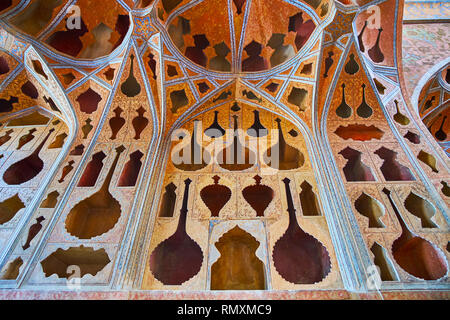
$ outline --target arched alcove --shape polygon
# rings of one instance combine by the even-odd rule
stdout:
[[[256,237],[247,231],[244,226],[256,228],[259,231],[263,231],[258,223],[254,225],[247,221],[242,221],[231,228],[234,223],[229,223],[229,229],[224,232],[222,227],[217,226],[221,231],[214,230],[212,234],[213,239],[211,244],[216,248],[214,250],[211,246],[210,269],[210,290],[263,290],[267,288],[266,284],[267,278],[266,272],[267,268],[265,264],[266,259],[261,260],[261,251],[267,258],[267,251],[263,242],[255,237],[265,238],[260,234]],[[222,232],[219,238],[217,239],[219,233]],[[213,258],[217,259],[212,263]],[[217,251],[219,255],[216,258]]]
[[[325,217],[316,213],[321,197],[303,197],[303,206],[317,209],[303,213],[309,219],[302,219],[298,225],[309,235],[299,241],[300,247],[289,253],[283,252],[272,257],[275,243],[283,236],[289,221],[297,224],[297,218],[289,218],[286,205],[290,201],[294,201],[300,217],[302,211],[299,196],[305,179],[314,190],[317,184],[311,162],[307,143],[300,133],[304,131],[281,115],[248,102],[237,100],[203,110],[187,117],[172,134],[171,141],[167,141],[167,153],[162,190],[164,204],[156,214],[148,255],[156,258],[156,252],[170,240],[171,244],[182,223],[186,241],[194,241],[201,249],[203,256],[200,269],[182,282],[177,282],[177,288],[192,286],[200,288],[202,283],[209,281],[207,267],[210,260],[208,248],[219,240],[212,242],[207,226],[214,221],[226,223],[239,219],[251,224],[260,221],[273,221],[278,226],[262,225],[264,232],[273,232],[273,237],[269,241],[269,247],[262,257],[258,255],[260,262],[270,264],[271,275],[267,276],[265,287],[286,288],[303,284],[286,280],[273,265],[273,257],[280,259],[285,253],[294,257],[303,246],[310,247],[310,242],[318,242],[321,247],[320,252],[306,250],[303,259],[314,259],[315,253],[328,258],[328,267],[315,264],[313,268],[324,268],[324,275],[310,283],[331,282],[336,281],[334,265],[335,257],[328,229],[322,226],[319,232],[313,229],[314,220],[325,222]],[[222,289],[229,289],[229,280],[216,276],[225,268],[232,267],[236,255],[230,254],[229,247],[250,248],[251,237],[245,236],[244,232],[237,230],[244,240],[236,242],[228,241],[222,247],[226,259],[214,267],[215,276],[211,280],[211,288]],[[157,278],[161,276],[151,260],[145,272],[143,288],[162,289],[167,287]],[[166,215],[168,186],[175,186],[177,191],[173,216]],[[259,190],[265,201],[269,190],[273,197],[267,201],[262,214],[251,197],[258,197]],[[286,192],[282,179],[288,175],[292,180],[290,197]],[[183,182],[187,178],[191,181],[188,194]],[[293,268],[303,272],[306,265],[300,264]],[[171,251],[174,256],[178,249],[177,245]],[[250,285],[254,290],[261,287],[261,281],[256,287]],[[277,277],[275,284],[269,280]],[[314,201],[309,206],[306,201]],[[247,286],[241,282],[242,288]]]

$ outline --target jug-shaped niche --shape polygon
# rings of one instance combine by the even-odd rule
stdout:
[[[242,171],[251,168],[255,165],[256,161],[256,154],[251,150],[244,145],[246,144],[241,141],[245,139],[241,134],[241,130],[238,129],[238,117],[235,115],[233,115],[234,125],[234,130],[232,143],[219,152],[217,159],[219,163],[220,167],[230,171]]]
[[[285,178],[283,181],[285,185],[288,208],[289,220],[288,228],[281,238],[274,244],[272,256],[276,270],[285,280],[295,284],[313,284],[322,281],[329,273],[331,269],[331,261],[328,251],[324,245],[313,236],[305,232],[298,223],[289,184],[291,179]]]
[[[109,191],[110,184],[120,156],[125,149],[124,145],[116,148],[116,155],[112,165],[102,185],[98,191],[78,203],[72,208],[67,216],[65,223],[67,232],[72,235],[80,239],[89,239],[103,234],[114,228],[121,215],[121,206],[119,202]]]
[[[181,138],[184,140],[179,142],[180,145],[183,144],[179,152],[174,152],[172,155],[172,161],[175,167],[180,170],[185,171],[197,171],[207,167],[211,160],[209,153],[205,151],[202,145],[199,141],[199,137],[202,133],[200,129],[200,120],[194,120],[194,126],[191,135],[190,143],[185,143],[184,139],[188,138],[185,136]]]
[[[296,148],[288,144],[285,139],[281,125],[281,119],[277,118],[275,121],[277,122],[278,134],[278,141],[274,145],[267,149],[263,157],[265,163],[269,166],[274,169],[283,170],[290,170],[297,169],[303,166],[305,162],[305,158],[302,152]]]
[[[135,59],[134,55],[131,55],[130,58],[131,61],[130,65],[130,69],[128,78],[122,83],[121,88],[122,93],[128,97],[134,97],[138,95],[141,91],[141,87],[139,83],[134,75],[134,59]]]
[[[165,285],[180,285],[187,281],[199,273],[203,262],[203,253],[197,242],[190,237],[186,230],[188,207],[189,187],[192,182],[189,178],[185,180],[185,187],[182,206],[176,231],[170,237],[158,244],[151,254],[149,263],[152,274]]]
[[[434,244],[411,231],[400,213],[389,189],[385,188],[381,191],[385,193],[394,212],[401,227],[402,231],[401,235],[392,243],[392,251],[394,258],[400,267],[407,272],[417,278],[428,280],[436,280],[445,276],[447,273],[448,268],[445,256],[443,254]]]
[[[207,186],[200,191],[201,198],[211,212],[211,217],[218,217],[221,210],[231,198],[231,190],[227,186],[219,184],[220,177],[216,175],[212,179],[214,180],[214,184]]]
[[[6,183],[10,185],[18,185],[29,181],[34,178],[42,171],[44,167],[44,163],[39,154],[45,144],[52,133],[55,129],[52,128],[44,139],[31,155],[11,165],[4,173],[3,178]]]
[[[266,185],[262,185],[261,182],[262,178],[260,176],[256,175],[254,179],[256,183],[253,185],[245,187],[242,191],[242,194],[244,198],[256,212],[257,217],[263,217],[265,211],[274,198],[274,190]]]

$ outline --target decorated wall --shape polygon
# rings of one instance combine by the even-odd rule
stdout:
[[[426,12],[448,17],[448,7],[418,8],[410,1],[256,0],[156,0],[152,1],[14,0],[0,4],[0,297],[44,297],[53,292],[67,296],[133,298],[312,298],[327,299],[419,297],[449,297],[449,219],[450,187],[448,129],[449,92],[448,45],[436,26],[434,42],[440,47],[424,61],[419,53],[429,41],[420,37]]]

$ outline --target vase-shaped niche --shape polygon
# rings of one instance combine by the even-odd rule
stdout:
[[[220,177],[216,175],[217,176],[213,176],[214,184],[207,186],[200,191],[200,196],[203,201],[209,209],[212,217],[218,217],[221,210],[231,198],[231,190],[227,186],[219,184]]]
[[[67,216],[65,223],[68,233],[80,239],[89,239],[103,234],[114,228],[121,215],[121,206],[118,200],[110,193],[109,188],[121,153],[125,150],[125,146],[116,147],[116,155],[112,165],[102,185],[98,191],[78,203],[72,208]]]

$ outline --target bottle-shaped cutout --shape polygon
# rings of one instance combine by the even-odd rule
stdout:
[[[368,54],[372,61],[376,63],[380,63],[384,61],[384,55],[381,50],[380,46],[380,42],[381,32],[384,30],[381,28],[378,29],[378,34],[375,45],[370,49],[368,50]]]
[[[42,222],[46,219],[42,216],[36,218],[36,223],[30,226],[28,233],[27,239],[25,243],[22,247],[23,250],[27,250],[30,246],[31,241],[34,239],[41,230],[42,228]]]
[[[323,75],[324,78],[326,78],[328,77],[328,73],[330,69],[334,62],[334,60],[332,58],[333,54],[334,55],[333,51],[330,50],[328,53],[328,57],[325,60],[325,71]]]
[[[155,81],[157,78],[156,68],[157,66],[157,62],[154,54],[150,53],[148,56],[148,63],[147,63],[150,68],[150,69],[152,72],[153,76],[152,76]]]
[[[363,89],[362,96],[362,101],[358,108],[357,109],[357,113],[359,117],[364,118],[369,118],[373,113],[373,111],[371,107],[367,104],[366,99],[365,90],[366,86],[363,82],[362,87],[362,91]]]
[[[106,177],[101,187],[97,192],[81,201],[72,208],[67,216],[65,223],[68,233],[80,239],[89,239],[103,234],[114,228],[121,215],[121,204],[111,194],[109,190],[113,175],[118,163],[119,157],[126,148],[122,145],[116,148],[116,156]]]
[[[435,136],[437,140],[441,141],[445,141],[447,138],[447,134],[443,129],[444,124],[447,118],[447,116],[444,116],[441,124],[439,129],[435,132]]]
[[[210,211],[212,217],[219,217],[219,214],[222,209],[231,198],[231,190],[227,186],[219,184],[220,177],[216,175],[212,178],[215,183],[207,186],[200,191],[201,198]]]
[[[60,195],[58,191],[55,190],[48,194],[46,199],[42,202],[40,208],[55,208],[56,204],[57,204],[59,195]]]
[[[441,180],[441,184],[442,186],[441,191],[445,196],[450,197],[450,186],[446,183],[448,182],[442,181]]]
[[[416,144],[420,144],[421,140],[420,141],[420,136],[417,134],[408,130],[408,132],[403,136],[412,143]]]
[[[15,194],[15,195],[7,199],[0,202],[0,225],[2,225],[8,222],[13,219],[16,214],[22,209],[25,208],[25,205],[20,198],[18,194]]]
[[[381,281],[398,281],[398,277],[387,252],[385,248],[384,248],[375,241],[370,250],[374,256],[373,263],[380,269],[378,269]]]
[[[427,200],[418,195],[411,191],[407,198],[405,199],[404,204],[405,208],[413,215],[420,219],[422,228],[439,228],[439,226],[432,220],[436,213],[436,208]]]
[[[179,155],[182,161],[178,164],[174,162],[174,165],[177,169],[185,171],[196,171],[205,168],[208,164],[210,160],[207,154],[205,154],[203,147],[198,141],[197,135],[202,133],[199,130],[199,126],[200,120],[194,120],[194,126],[192,134],[190,144],[186,148],[181,151],[180,155]],[[190,155],[185,157],[184,152],[190,152]],[[189,149],[191,150],[184,150]]]
[[[159,214],[159,217],[173,217],[176,201],[177,196],[175,191],[177,188],[172,182],[165,186],[165,191],[163,195]]]
[[[247,135],[254,137],[258,137],[256,138],[267,136],[268,132],[267,128],[263,126],[260,120],[260,114],[258,110],[253,110],[254,116],[254,122],[251,127],[247,130]]]
[[[131,62],[129,75],[126,81],[122,83],[121,88],[122,93],[126,95],[128,97],[134,97],[138,95],[141,91],[141,87],[134,75],[134,55],[131,55],[130,58]]]
[[[82,144],[75,146],[74,148],[70,153],[69,155],[76,156],[81,156],[84,152],[85,146]]]
[[[366,217],[369,221],[368,226],[370,228],[385,228],[385,226],[381,220],[385,213],[383,207],[379,204],[377,200],[363,192],[354,203],[356,209],[361,215]]]
[[[352,52],[349,56],[349,60],[346,64],[345,67],[345,72],[351,75],[353,75],[358,72],[360,68],[358,63],[356,62],[355,57],[353,53]]]
[[[13,106],[14,104],[19,102],[19,99],[16,97],[12,96],[11,95],[9,99],[0,99],[0,113],[9,112],[13,110],[14,106]]]
[[[437,163],[436,159],[433,155],[422,150],[421,150],[417,156],[418,159],[429,167],[434,173],[438,173],[439,171],[437,168]]]
[[[255,182],[255,185],[248,186],[242,190],[242,194],[244,198],[256,212],[257,217],[264,217],[264,213],[267,208],[273,200],[274,196],[274,190],[268,186],[260,184],[262,179],[260,176],[256,175],[254,178]]]
[[[336,114],[340,117],[345,119],[350,117],[352,113],[352,109],[346,102],[345,93],[345,89],[346,85],[344,83],[341,85],[342,89],[342,100],[340,104],[337,108],[336,110]]]
[[[117,137],[117,135],[122,128],[125,124],[126,120],[122,117],[121,118],[121,114],[123,111],[119,106],[112,111],[115,113],[115,116],[110,119],[109,123],[112,133],[110,139],[114,141]]]
[[[12,138],[11,135],[11,134],[15,131],[11,129],[7,131],[6,131],[4,135],[0,137],[0,146],[1,146],[6,143]]]
[[[188,207],[189,185],[193,182],[189,178],[185,180],[185,187],[182,206],[179,217],[178,226],[174,234],[157,245],[150,257],[150,269],[155,278],[165,285],[180,285],[198,274],[201,268],[203,261],[203,253],[200,247],[189,235],[186,230]]]
[[[347,181],[376,181],[369,166],[365,165],[361,158],[363,157],[361,152],[350,147],[346,147],[345,149],[341,150],[338,154],[342,155],[348,161],[344,167],[343,166],[343,171]]]
[[[214,120],[212,124],[204,131],[205,135],[212,138],[217,138],[221,137],[225,134],[225,130],[221,127],[218,121],[218,117],[219,111],[214,111]]]
[[[35,138],[34,134],[37,130],[34,128],[30,130],[29,131],[26,135],[24,135],[18,139],[19,141],[18,145],[17,150],[20,150],[23,146],[31,141]]]
[[[281,127],[281,119],[278,118],[274,120],[277,122],[278,132],[278,140],[276,144],[271,147],[265,152],[264,157],[264,162],[272,168],[282,170],[290,170],[299,168],[304,165],[305,159],[304,154],[297,149],[286,143],[284,136],[283,131]]]
[[[72,160],[68,162],[68,163],[63,169],[61,177],[58,181],[60,183],[64,182],[65,178],[73,169],[74,168],[73,165],[75,162]]]
[[[401,215],[391,195],[391,191],[385,188],[381,191],[386,194],[402,230],[402,234],[392,243],[392,251],[394,258],[400,267],[408,273],[414,276],[414,277],[426,280],[436,280],[446,275],[447,269],[446,259],[436,246],[427,240],[413,233],[408,227],[405,221]]]
[[[397,152],[384,147],[382,147],[377,150],[374,153],[384,160],[383,164],[381,165],[380,169],[386,181],[414,181],[415,179],[413,175],[408,167],[403,165],[397,161]]]
[[[320,211],[320,207],[317,198],[316,194],[314,193],[312,185],[307,182],[308,181],[303,181],[303,182],[300,186],[302,190],[299,196],[303,214],[305,216],[319,216],[321,215]]]
[[[358,36],[358,42],[361,53],[365,51],[365,47],[363,41],[363,36],[366,28],[368,24],[368,21],[366,20],[362,29]]]
[[[78,184],[78,187],[90,187],[95,186],[97,180],[103,167],[103,161],[106,157],[105,152],[101,151],[92,156],[92,160],[88,163]]]
[[[385,93],[386,88],[387,89],[382,83],[375,78],[373,78],[374,82],[378,92],[382,95],[386,94]]]
[[[7,184],[12,185],[18,185],[26,182],[32,179],[38,175],[42,170],[44,166],[44,162],[42,160],[39,156],[41,150],[45,144],[52,133],[55,129],[51,128],[49,132],[45,138],[32,154],[21,160],[13,164],[5,171],[3,175],[3,179]]]
[[[54,141],[48,146],[48,149],[55,149],[62,148],[63,144],[64,146],[65,139],[66,139],[68,135],[65,133],[63,133],[55,137]]]
[[[253,167],[256,162],[256,156],[253,151],[243,145],[241,141],[240,132],[238,128],[238,115],[233,115],[234,122],[234,126],[233,141],[230,145],[219,152],[218,158],[220,167],[232,171],[242,171]]]
[[[92,124],[91,126],[92,121],[89,117],[85,122],[84,126],[82,127],[83,137],[82,139],[87,139],[87,138],[89,134],[93,128]]]
[[[144,155],[141,151],[137,150],[129,155],[130,159],[125,165],[121,175],[119,179],[118,186],[121,187],[128,187],[135,186],[137,181],[142,164],[141,159]]]
[[[135,131],[135,134],[134,139],[139,141],[140,137],[140,136],[143,131],[147,126],[149,122],[149,120],[145,117],[144,116],[145,110],[141,105],[136,111],[138,114],[138,116],[132,120],[132,124]]]
[[[393,119],[398,123],[402,125],[408,125],[410,122],[409,118],[402,114],[399,109],[398,101],[396,100],[394,100],[394,102],[396,106],[396,114],[394,114]]]
[[[286,178],[283,181],[285,186],[287,201],[287,210],[289,214],[289,224],[287,230],[280,239],[278,239],[273,248],[273,252],[272,256],[276,270],[285,280],[295,284],[313,284],[322,281],[329,273],[331,269],[331,263],[328,251],[324,245],[311,235],[305,232],[299,225],[297,220],[290,187],[290,179]]]

